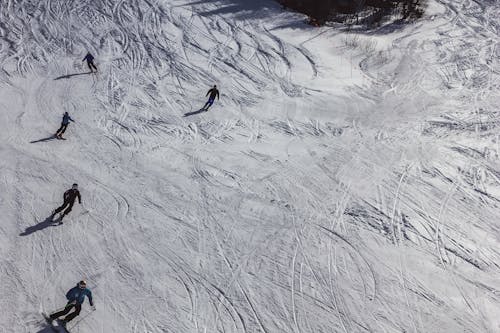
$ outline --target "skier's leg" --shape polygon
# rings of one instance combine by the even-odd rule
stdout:
[[[64,217],[65,216],[71,212],[73,205],[73,203],[69,203],[69,206],[68,207],[61,216],[61,221]]]
[[[205,109],[207,110],[213,105],[214,101],[213,99],[209,99],[207,103],[207,107]]]
[[[89,61],[87,61],[87,65],[88,65],[90,71],[93,72],[91,65],[91,62]]]
[[[54,313],[50,315],[50,319],[54,320],[60,317],[69,313],[72,308],[73,308],[74,304],[67,304],[65,308],[61,311]]]
[[[69,203],[68,202],[64,202],[63,205],[62,205],[55,210],[53,214],[54,215],[61,212]]]
[[[56,137],[62,129],[63,129],[64,125],[65,124],[61,124],[60,128],[56,131]]]
[[[65,322],[69,322],[70,321],[80,314],[81,310],[81,304],[76,304],[75,307],[75,311],[65,317],[64,320]]]
[[[56,137],[57,137],[61,138],[63,133],[64,133],[67,127],[67,124],[61,124],[61,126],[56,133]]]
[[[64,134],[65,130],[66,130],[68,125],[66,124],[62,126],[61,125],[62,130],[61,128],[60,135]]]
[[[96,72],[98,71],[96,65],[92,62],[91,64],[93,68],[94,68]]]
[[[72,205],[71,205],[65,210],[63,215],[68,215],[72,210]]]

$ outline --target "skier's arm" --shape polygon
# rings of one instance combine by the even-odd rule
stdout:
[[[69,120],[73,122],[75,122],[75,120],[74,120],[70,117],[69,116]]]
[[[73,289],[71,289],[66,293],[66,297],[68,301],[71,301],[72,299],[72,293]]]
[[[90,305],[93,306],[94,306],[92,295],[92,293],[89,289],[87,295],[87,296],[89,300]]]
[[[212,89],[211,89],[207,92],[206,96],[207,96],[211,93]]]
[[[66,201],[67,201],[69,194],[69,193],[70,192],[66,191],[63,196],[65,202]]]
[[[77,195],[79,203],[80,205],[81,203],[81,196],[79,191],[78,190]]]
[[[219,92],[217,89],[217,93],[216,93],[218,101],[220,99],[219,96]]]

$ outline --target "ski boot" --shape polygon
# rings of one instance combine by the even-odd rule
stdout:
[[[60,320],[58,320],[58,324],[64,328],[66,330],[68,321],[67,321],[64,319]]]
[[[43,316],[47,323],[52,326],[54,325],[54,319],[49,315],[45,313],[42,313]]]

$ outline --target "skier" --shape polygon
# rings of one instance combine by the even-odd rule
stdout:
[[[55,210],[54,211],[51,216],[53,220],[54,216],[64,210],[63,214],[60,215],[60,222],[62,225],[62,221],[65,215],[69,214],[69,212],[71,212],[73,206],[76,198],[78,198],[79,204],[81,204],[81,196],[79,191],[78,190],[78,186],[75,182],[75,184],[73,184],[71,189],[67,190],[64,194],[64,201],[62,205]]]
[[[202,110],[207,111],[208,111],[209,107],[211,107],[214,102],[216,97],[219,101],[219,92],[216,85],[215,85],[207,92],[206,96],[210,95],[209,99],[206,103],[202,109]]]
[[[87,284],[85,280],[81,280],[76,286],[72,288],[66,293],[66,297],[68,301],[64,309],[58,312],[54,313],[49,316],[50,320],[54,320],[69,313],[73,307],[75,311],[65,317],[62,321],[63,327],[70,321],[80,314],[81,309],[86,295],[93,310],[95,310],[95,308],[92,297],[92,292],[87,288]]]
[[[93,72],[94,68],[96,73],[97,72],[97,68],[95,64],[94,63],[94,59],[95,59],[93,55],[89,52],[87,54],[82,61],[82,62],[86,60],[87,62],[87,64],[92,74]]]
[[[69,115],[68,112],[65,112],[63,116],[63,117],[60,128],[57,131],[55,135],[56,137],[60,139],[64,139],[62,136],[67,128],[68,125],[70,121],[75,122]]]

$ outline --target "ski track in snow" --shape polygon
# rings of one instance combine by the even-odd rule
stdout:
[[[256,1],[252,6],[240,0],[198,2],[151,0],[112,1],[6,0],[0,3],[0,189],[0,282],[0,332],[49,332],[39,312],[62,307],[65,291],[81,278],[88,279],[98,310],[91,313],[86,302],[81,315],[68,326],[74,332],[499,332],[500,263],[498,211],[500,196],[498,100],[500,96],[499,1],[432,1],[423,20],[403,27],[393,25],[368,32],[330,28],[313,29],[301,23],[302,16],[284,12],[272,2]],[[59,227],[46,219],[61,202],[62,194],[72,182],[79,182],[84,199]],[[66,142],[50,138],[65,110],[77,121],[68,127]],[[220,86],[221,97],[208,112],[185,116],[202,108],[206,92],[214,83]],[[99,73],[91,76],[81,61],[87,50],[95,54]]]

